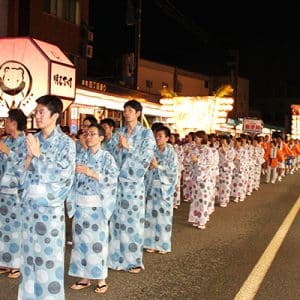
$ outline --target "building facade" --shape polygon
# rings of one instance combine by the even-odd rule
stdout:
[[[0,37],[6,37],[29,36],[59,46],[76,67],[77,81],[79,82],[87,77],[87,61],[92,54],[92,43],[93,35],[88,26],[89,1],[85,0],[70,0],[66,1],[56,0],[0,0]]]

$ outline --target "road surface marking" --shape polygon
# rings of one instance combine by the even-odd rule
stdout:
[[[300,195],[294,205],[276,233],[261,257],[244,283],[235,297],[234,300],[249,300],[254,298],[263,280],[275,257],[296,216],[300,208]]]

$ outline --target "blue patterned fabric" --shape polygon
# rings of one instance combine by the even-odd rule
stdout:
[[[25,162],[27,154],[26,145],[26,138],[23,132],[16,138],[10,136],[4,140],[4,142],[10,150],[9,156],[0,152],[0,266],[11,268],[20,268],[20,251],[21,247],[20,243],[21,235],[20,208],[20,182],[25,170]]]
[[[144,127],[138,123],[129,137],[127,133],[127,127],[122,127],[113,135],[112,140],[109,146],[109,150],[114,157],[120,169],[118,188],[118,192],[116,208],[111,219],[110,226],[109,254],[108,263],[109,268],[128,271],[133,267],[143,267],[142,257],[143,255],[143,241],[145,208],[145,192],[144,177],[154,153],[155,141],[152,131]],[[129,151],[118,147],[119,137],[119,133],[122,133],[127,139],[129,143]]]
[[[77,277],[93,279],[105,279],[107,276],[108,236],[108,223],[115,207],[117,191],[117,180],[119,172],[113,157],[106,151],[100,149],[93,155],[89,150],[83,155],[78,158],[76,163],[87,166],[99,174],[99,181],[80,173],[76,173],[74,185],[72,190],[71,197],[76,203],[75,213],[73,221],[73,239],[70,264],[69,271],[69,275]],[[98,206],[90,207],[84,203],[75,200],[84,195],[83,199],[88,199],[95,196],[99,201]]]
[[[162,153],[157,148],[155,151],[155,156],[160,167],[149,170],[146,174],[146,210],[144,236],[144,248],[152,249],[165,252],[171,252],[172,221],[173,219],[173,205],[175,188],[178,178],[178,168],[179,164],[177,155],[172,145],[168,143]]]
[[[65,298],[64,289],[64,258],[65,236],[65,212],[64,203],[71,189],[74,180],[75,164],[75,143],[67,136],[62,132],[58,125],[46,140],[41,132],[36,134],[40,143],[41,154],[39,158],[34,157],[25,176],[24,187],[24,192],[22,198],[21,212],[22,216],[22,245],[21,254],[22,258],[21,269],[22,276],[20,284],[18,297],[23,300],[40,299],[49,299],[62,300]]]

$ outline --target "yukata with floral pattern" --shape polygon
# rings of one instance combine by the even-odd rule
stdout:
[[[249,155],[246,147],[242,146],[238,147],[235,147],[235,154],[233,175],[231,191],[231,196],[235,198],[236,201],[244,201],[246,197],[246,190],[248,182],[248,163]]]
[[[251,144],[247,144],[246,146],[248,150],[248,179],[247,186],[246,195],[250,196],[252,194],[254,187],[254,183],[255,161],[256,159],[254,150],[254,146]]]
[[[193,184],[192,189],[192,202],[190,205],[189,213],[188,222],[199,225],[204,226],[207,222],[209,218],[208,206],[211,202],[211,198],[213,194],[214,187],[213,183],[211,170],[213,165],[213,159],[214,159],[212,150],[209,146],[205,145],[197,145],[190,154],[197,156],[198,161],[193,163],[192,176],[191,176]]]
[[[75,199],[75,203],[70,203],[73,207],[68,206],[70,210],[70,217],[74,214],[72,235],[73,239],[70,263],[69,271],[69,275],[77,277],[93,279],[106,279],[108,273],[107,269],[108,243],[109,228],[108,224],[114,209],[116,203],[117,187],[117,180],[119,172],[115,161],[111,154],[104,150],[100,149],[94,154],[89,150],[77,156],[76,163],[88,167],[99,175],[98,181],[82,173],[76,173],[75,180],[69,199]]]
[[[1,152],[0,153],[0,267],[16,268],[20,268],[21,231],[20,210],[20,198],[21,188],[20,184],[22,176],[25,171],[25,162],[27,154],[25,135],[23,131],[16,139],[10,136],[3,141],[10,150],[9,156]]]
[[[110,231],[109,250],[108,267],[113,269],[129,271],[130,269],[139,267],[144,268],[142,260],[143,255],[145,204],[145,190],[144,177],[147,170],[153,157],[156,143],[152,131],[138,123],[134,128],[130,136],[127,133],[127,127],[122,127],[114,133],[113,137],[108,149],[115,159],[120,170],[118,186],[117,204],[110,222]],[[120,133],[125,136],[129,144],[129,150],[118,147]]]
[[[162,153],[158,148],[155,151],[155,156],[158,164],[158,168],[153,168],[146,173],[146,185],[148,188],[146,191],[146,211],[145,218],[144,241],[144,248],[165,252],[171,252],[171,242],[172,230],[174,193],[178,177],[178,166],[179,164],[177,155],[172,145],[168,143]]]
[[[214,146],[210,146],[210,148],[212,151],[213,158],[212,160],[211,173],[212,187],[210,199],[211,199],[210,203],[208,205],[208,212],[210,216],[215,210],[215,200],[218,194],[217,187],[217,183],[219,175],[219,155],[218,148]]]
[[[192,176],[193,164],[191,160],[191,153],[196,146],[194,141],[191,142],[186,144],[182,145],[183,151],[183,164],[182,185],[182,196],[184,201],[187,202],[191,202],[192,200],[192,187],[193,183]]]
[[[75,144],[73,140],[62,132],[59,126],[56,126],[49,136],[45,139],[41,131],[35,135],[39,140],[41,153],[39,157],[33,157],[25,175],[24,190],[22,197],[21,211],[22,217],[22,247],[21,254],[22,258],[21,267],[22,278],[19,288],[18,299],[22,300],[41,299],[50,299],[61,300],[65,299],[64,288],[65,222],[65,208],[64,204],[73,184],[75,169]]]
[[[253,188],[258,191],[260,184],[262,169],[262,165],[263,165],[265,161],[264,157],[265,153],[265,151],[261,145],[259,144],[258,144],[254,146],[254,177]]]
[[[234,148],[229,145],[225,145],[227,146],[220,147],[219,150],[219,177],[217,185],[218,187],[218,200],[219,204],[225,207],[229,202],[230,201],[230,197],[232,184],[233,170],[235,166],[234,165],[233,161],[235,157],[235,152]]]

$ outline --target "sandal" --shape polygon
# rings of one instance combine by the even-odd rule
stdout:
[[[5,274],[10,272],[10,269],[9,268],[1,267],[0,270],[0,274]]]
[[[16,279],[20,277],[21,273],[20,270],[16,269],[13,269],[9,272],[8,277],[9,278]]]
[[[92,284],[89,282],[85,282],[87,283],[83,282],[77,282],[70,287],[70,288],[74,290],[80,290],[88,287]]]
[[[151,253],[155,253],[157,251],[153,249],[146,249],[146,252]]]
[[[198,229],[200,229],[202,230],[206,228],[206,225],[200,225],[199,224]]]
[[[129,269],[129,273],[137,274],[141,272],[142,268],[140,267],[131,267],[133,268]]]
[[[108,288],[108,285],[106,284],[101,285],[97,284],[94,290],[95,293],[102,294],[106,292]]]

